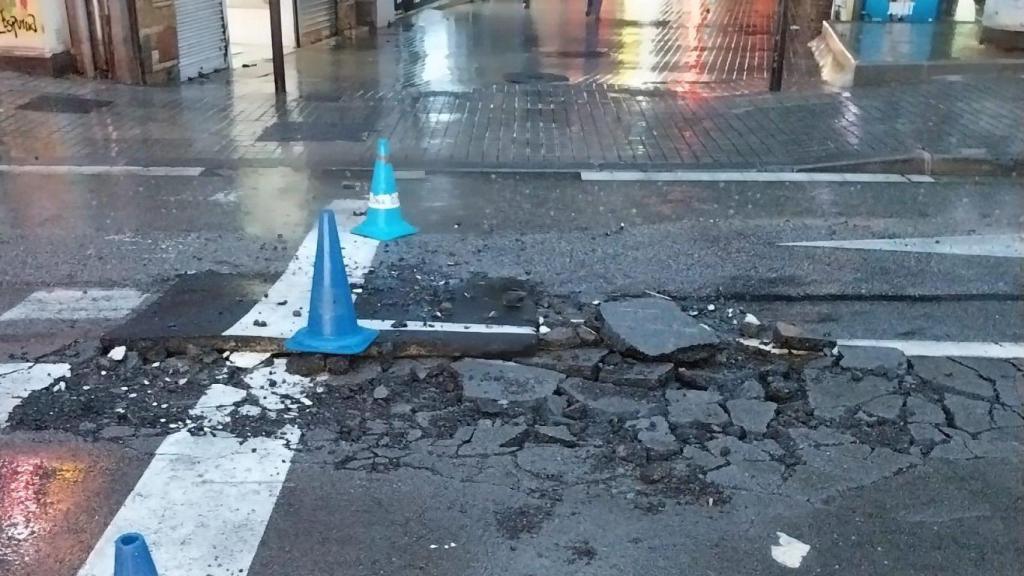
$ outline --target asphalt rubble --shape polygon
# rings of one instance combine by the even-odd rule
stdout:
[[[637,507],[655,514],[669,505],[727,506],[735,491],[785,495],[815,502],[922,465],[926,459],[1022,458],[1024,439],[1021,396],[1024,366],[1005,361],[906,357],[896,349],[838,347],[827,335],[813,335],[785,323],[764,324],[747,311],[711,304],[697,309],[652,293],[643,297],[581,304],[551,299],[540,301],[539,352],[523,358],[355,358],[226,352],[195,348],[174,357],[158,347],[144,350],[115,349],[74,363],[70,376],[28,396],[11,414],[7,425],[14,430],[58,430],[91,440],[133,443],[173,433],[238,437],[275,436],[288,426],[303,431],[295,448],[308,463],[377,475],[410,468],[458,481],[494,483],[537,496],[540,508],[504,511],[499,520],[513,538],[528,532],[545,517],[543,502],[555,501],[564,487],[583,485],[631,499]],[[507,305],[519,305],[523,296],[510,293]]]

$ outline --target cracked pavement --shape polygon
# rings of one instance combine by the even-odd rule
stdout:
[[[13,408],[0,444],[0,476],[15,470],[11,454],[67,448],[83,460],[83,484],[110,484],[92,517],[72,515],[82,534],[61,545],[52,574],[66,573],[117,500],[131,486],[164,437],[270,439],[292,452],[291,465],[248,573],[330,574],[343,564],[360,573],[586,573],[645,572],[775,573],[782,569],[768,553],[779,531],[811,546],[800,569],[814,573],[1013,574],[1021,560],[1020,531],[1024,420],[1021,401],[1024,375],[1020,361],[906,357],[887,349],[859,349],[846,355],[774,354],[733,342],[738,328],[715,324],[717,343],[709,356],[707,336],[693,333],[663,349],[647,350],[647,333],[630,333],[631,318],[599,314],[577,325],[547,310],[549,325],[597,335],[598,341],[548,340],[547,350],[513,361],[389,357],[339,362],[316,356],[228,355],[200,349],[178,356],[158,349],[130,350],[117,360],[103,355],[80,359],[58,383],[35,390]],[[46,563],[2,553],[17,575]],[[9,531],[0,533],[0,551],[18,551],[21,544]],[[649,298],[621,302],[632,310],[651,305]],[[662,314],[663,328],[691,319]],[[635,376],[621,381],[624,366]]]

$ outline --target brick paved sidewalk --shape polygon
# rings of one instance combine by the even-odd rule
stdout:
[[[734,168],[764,168],[872,158],[910,153],[920,147],[937,154],[985,153],[999,159],[1018,159],[1024,150],[1024,78],[979,78],[892,87],[861,88],[842,93],[791,93],[749,96],[695,96],[664,90],[640,90],[601,85],[500,85],[463,92],[431,92],[415,90],[294,94],[279,104],[272,94],[214,82],[170,88],[141,88],[83,81],[42,79],[0,72],[0,159],[5,163],[43,163],[232,166],[237,165],[286,165],[302,167],[363,167],[370,164],[374,137],[392,137],[394,155],[403,168],[497,168],[568,169],[599,166]],[[85,98],[85,113],[35,111],[50,105],[64,108],[69,102],[39,102],[56,94]]]

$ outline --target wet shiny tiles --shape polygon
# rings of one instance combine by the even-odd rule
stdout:
[[[539,80],[623,85],[629,87],[654,87],[693,91],[725,91],[763,90],[770,66],[771,38],[775,0],[698,0],[690,3],[671,0],[606,0],[599,19],[584,16],[584,3],[554,1],[534,2],[528,11],[514,0],[493,0],[466,4],[443,10],[425,10],[405,20],[403,24],[346,47],[298,52],[298,65],[320,77],[358,76],[369,71],[376,72],[380,89],[419,87],[434,90],[463,90],[502,82],[535,83]],[[808,51],[798,42],[790,55]]]

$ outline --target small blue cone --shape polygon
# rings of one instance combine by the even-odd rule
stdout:
[[[307,327],[300,330],[284,343],[288,351],[351,355],[362,353],[378,335],[377,331],[362,327],[357,324],[350,286],[347,277],[334,213],[330,210],[323,210],[319,219],[318,238]]]
[[[402,218],[394,170],[389,160],[389,144],[387,139],[379,139],[378,144],[378,156],[374,166],[374,171],[371,182],[368,210],[364,221],[353,229],[351,233],[381,241],[387,241],[414,234],[419,231]]]
[[[159,576],[144,537],[138,533],[125,533],[118,537],[115,542],[114,576]]]

